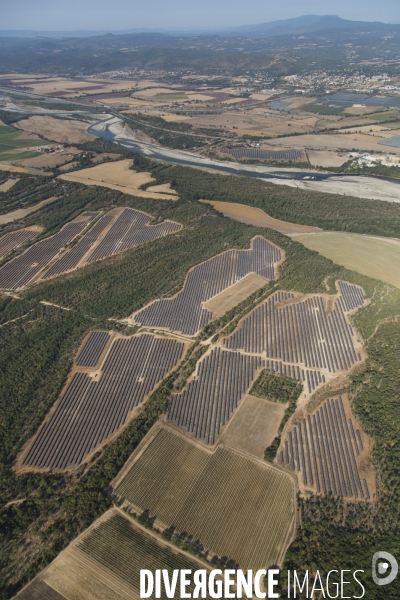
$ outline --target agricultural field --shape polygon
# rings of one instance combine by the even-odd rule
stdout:
[[[295,511],[294,487],[292,479],[284,473],[263,462],[251,459],[219,445],[214,453],[207,452],[191,442],[161,426],[156,432],[152,431],[128,462],[113,483],[113,492],[139,513],[146,510],[149,517],[154,517],[161,527],[175,527],[176,531],[192,537],[211,557],[215,554],[237,564],[244,570],[251,568],[255,570],[282,563],[286,548],[293,534]]]
[[[36,211],[47,204],[52,202],[57,199],[56,195],[51,197],[37,203],[27,208],[22,208],[10,211],[10,212],[0,215],[0,225],[6,224],[16,220],[22,219],[32,213]]]
[[[19,180],[18,178],[14,179],[10,179],[6,181],[0,185],[0,192],[7,192],[12,186],[16,184]]]
[[[37,153],[26,150],[31,147],[35,147],[47,144],[47,142],[42,140],[39,138],[25,135],[12,127],[4,125],[0,125],[0,161],[14,160],[20,158],[28,158],[27,153],[30,156],[36,156]]]
[[[154,180],[149,173],[137,172],[131,169],[132,165],[132,159],[96,165],[96,166],[59,176],[62,180],[77,182],[87,185],[97,185],[113,189],[138,197],[169,200],[176,200],[176,194],[167,193],[156,190],[151,191],[140,189],[142,185],[150,183]]]
[[[193,268],[187,275],[183,289],[173,299],[157,300],[130,317],[131,322],[148,327],[158,327],[180,332],[186,335],[192,336],[211,320],[212,314],[201,305],[245,277],[249,273],[256,273],[267,279],[275,279],[275,267],[282,259],[281,251],[275,246],[259,236],[252,239],[250,250],[229,250]]]
[[[185,350],[185,345],[175,340],[146,334],[123,338],[114,338],[105,357],[103,352],[109,340],[108,336],[103,333],[89,336],[79,354],[63,392],[19,462],[20,469],[51,469],[62,470],[68,467],[75,467],[90,457],[104,441],[109,441],[112,436],[134,417],[138,406],[142,404],[154,388],[181,359]],[[101,364],[97,367],[97,361],[103,356]]]
[[[56,118],[46,115],[35,115],[19,121],[14,125],[25,132],[39,134],[48,139],[55,142],[69,144],[89,142],[94,138],[84,130],[88,123],[72,119],[62,119]]]
[[[7,76],[8,84],[13,86],[17,91],[19,87],[23,87],[25,91],[40,95],[47,95],[50,97],[76,98],[88,94],[94,94],[109,93],[114,91],[127,90],[132,90],[137,84],[133,82],[130,82],[125,79],[120,80],[112,78],[71,78],[44,76],[36,76],[21,74],[16,75],[12,74]]]
[[[166,569],[171,577],[173,569],[188,569],[193,571],[204,566],[158,539],[151,533],[144,531],[122,512],[115,509],[110,509],[51,563],[41,574],[16,596],[16,600],[73,600],[80,598],[110,600],[139,600],[140,596],[139,582],[140,578],[140,569],[144,567],[153,571],[157,569]],[[164,588],[161,599],[166,600]],[[193,585],[188,587],[188,591],[193,592]]]
[[[359,427],[354,418],[347,397],[329,399],[322,403],[318,409],[311,414],[306,415],[293,426],[287,430],[278,452],[278,462],[298,474],[299,485],[303,494],[308,495],[312,492],[317,494],[324,493],[360,501],[374,501],[376,497],[375,490],[375,474],[370,458],[372,441]]]
[[[214,200],[202,200],[202,202],[206,202],[210,204],[218,211],[224,215],[240,222],[259,227],[268,227],[286,235],[297,233],[308,233],[322,231],[317,227],[313,227],[291,223],[279,220],[269,216],[266,212],[259,208],[254,207],[237,203],[216,201]]]
[[[65,225],[59,232],[48,238],[35,244],[27,249],[23,254],[10,261],[0,268],[0,289],[19,289],[26,285],[39,274],[41,270],[49,264],[65,246],[86,229],[98,214],[87,212],[78,217],[73,221]]]
[[[259,459],[264,459],[266,448],[270,447],[277,435],[288,404],[271,401],[263,398],[259,398],[248,393],[241,401],[237,411],[222,434],[220,440],[223,445],[243,452]]]
[[[396,287],[400,287],[400,242],[396,240],[375,237],[350,233],[332,232],[324,232],[320,234],[293,234],[293,239],[300,242],[309,248],[318,252],[338,264],[362,274],[385,282]]]

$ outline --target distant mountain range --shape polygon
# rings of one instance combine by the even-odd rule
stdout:
[[[220,35],[264,38],[289,35],[305,35],[331,31],[336,32],[354,31],[384,32],[394,29],[400,29],[400,24],[390,24],[379,22],[372,22],[354,21],[343,19],[335,15],[305,15],[300,17],[252,25],[246,25],[219,30],[188,30],[184,31],[160,29],[138,28],[114,31],[116,30],[92,31],[88,30],[64,31],[0,30],[0,37],[32,38],[36,37],[53,38],[83,38],[110,34],[115,35],[120,35],[148,33],[161,33],[172,36],[177,35]]]

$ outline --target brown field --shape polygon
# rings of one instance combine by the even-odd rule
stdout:
[[[113,508],[106,512],[75,540],[46,568],[16,596],[17,600],[139,600],[139,572],[141,568],[155,569],[168,569],[170,575],[173,568],[194,570],[208,566],[165,541],[154,533],[144,529],[121,511]]]
[[[162,528],[174,526],[179,531],[192,536],[212,555],[224,556],[233,561],[243,569],[251,568],[256,569],[282,563],[287,547],[294,535],[295,509],[295,490],[292,479],[265,462],[228,448],[220,444],[214,452],[210,452],[169,428],[158,423],[144,439],[112,484],[114,492],[136,511],[147,510],[150,517],[156,517],[156,526]]]
[[[271,445],[274,439],[278,434],[278,430],[286,409],[288,405],[281,403],[273,402],[247,394],[241,401],[237,410],[229,421],[221,436],[220,442],[226,446],[246,453],[260,459],[264,458],[264,450]]]
[[[340,150],[349,151],[356,150],[367,151],[374,150],[372,151],[382,152],[382,146],[378,144],[382,139],[370,135],[362,134],[351,134],[347,135],[338,133],[332,135],[326,134],[304,135],[282,138],[278,140],[269,140],[268,144],[283,146],[289,148],[305,148],[329,150]],[[400,148],[393,147],[390,151],[400,155]]]
[[[236,306],[258,289],[265,286],[269,280],[255,273],[250,273],[242,279],[210,300],[203,304],[203,308],[204,308],[213,313],[213,318],[220,317],[224,315],[229,310]]]
[[[7,192],[12,186],[16,184],[19,180],[20,179],[16,178],[14,179],[10,179],[0,185],[0,192]]]
[[[61,96],[73,98],[73,97],[88,93],[92,94],[109,93],[113,91],[118,91],[131,90],[135,88],[136,82],[130,81],[123,79],[96,79],[92,78],[84,79],[69,79],[61,77],[31,76],[14,77],[14,75],[8,75],[8,77],[17,88],[20,84],[27,88],[33,93],[37,94]]]
[[[57,197],[51,197],[25,209],[18,209],[2,215],[0,215],[0,224],[5,224],[14,220],[22,218],[37,210],[43,206],[57,199]]]
[[[75,154],[81,152],[74,148],[70,147],[66,152],[58,153],[43,153],[36,157],[19,160],[17,164],[24,167],[42,169],[40,168],[48,167],[53,168],[60,165],[61,167],[67,161],[71,160]],[[102,154],[101,158],[104,156]]]
[[[262,209],[236,203],[231,203],[216,201],[202,200],[202,202],[206,202],[210,204],[218,211],[224,215],[240,222],[260,227],[267,227],[275,230],[287,235],[294,233],[309,233],[322,231],[319,228],[310,226],[299,225],[275,219],[266,214]]]
[[[86,124],[82,121],[56,119],[50,116],[40,116],[36,115],[20,121],[14,125],[25,131],[37,133],[52,141],[69,144],[80,143],[93,140],[93,137],[85,131]]]
[[[146,191],[149,192],[154,193],[169,194],[177,196],[177,192],[171,188],[171,184],[169,183],[164,183],[166,184],[161,184],[147,187]]]
[[[340,166],[345,163],[348,159],[347,155],[340,153],[332,151],[320,150],[307,150],[307,155],[310,163],[314,166],[328,167],[332,166],[333,167]]]
[[[117,190],[130,195],[146,198],[152,198],[170,200],[176,200],[176,195],[169,193],[152,192],[139,189],[141,185],[151,182],[153,179],[149,173],[136,172],[130,168],[133,162],[132,159],[125,160],[101,164],[85,169],[68,174],[59,176],[61,179],[78,182],[87,185],[97,185]]]
[[[1,163],[0,161],[0,170],[3,171],[13,172],[24,173],[29,173],[29,170],[25,168],[21,167],[17,167],[13,165],[6,163]]]

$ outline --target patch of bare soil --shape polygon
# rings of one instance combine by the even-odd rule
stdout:
[[[18,209],[2,215],[0,215],[0,224],[4,224],[12,221],[18,219],[22,218],[37,210],[43,206],[53,201],[58,198],[55,196],[51,197],[25,209]]]
[[[286,409],[288,405],[258,398],[249,394],[240,402],[237,410],[229,421],[226,428],[221,435],[220,442],[227,446],[241,451],[261,459],[263,459],[265,449],[271,445],[274,439],[278,434],[278,430]]]
[[[39,134],[48,139],[57,142],[71,144],[84,142],[93,140],[93,137],[85,131],[86,123],[77,120],[61,119],[56,119],[47,115],[37,115],[21,120],[14,125],[25,131]]]
[[[237,203],[233,203],[205,200],[202,201],[210,204],[218,211],[224,215],[240,222],[260,227],[267,227],[284,234],[311,232],[323,231],[316,227],[301,225],[283,221],[276,219],[270,216],[261,209]]]
[[[202,307],[213,313],[213,318],[220,317],[244,300],[258,289],[265,286],[269,280],[262,276],[255,273],[250,273],[242,279],[207,302]]]

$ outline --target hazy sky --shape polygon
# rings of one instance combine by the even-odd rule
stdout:
[[[171,29],[208,29],[258,23],[310,14],[336,14],[344,18],[355,20],[378,20],[391,23],[400,22],[400,0],[285,0],[281,2],[273,0],[84,0],[0,0],[0,29],[61,30],[91,30],[144,28]]]

